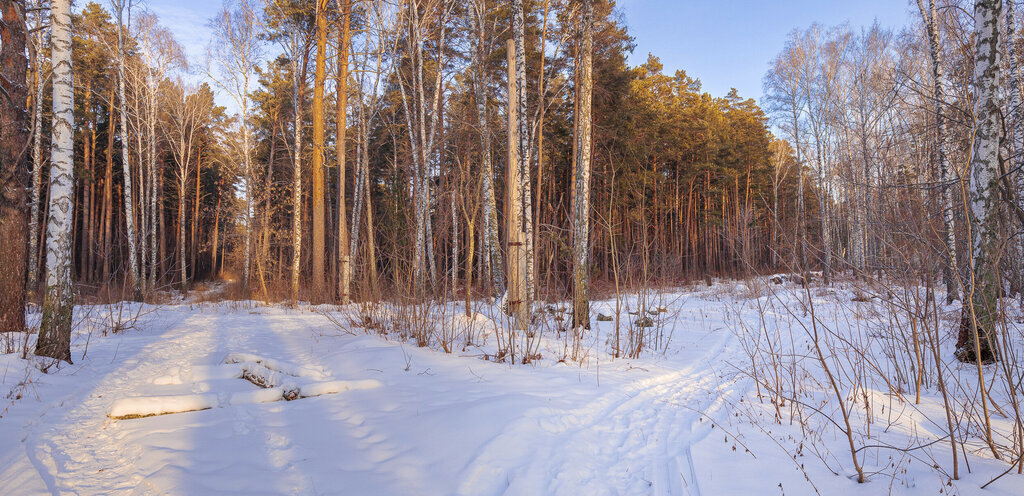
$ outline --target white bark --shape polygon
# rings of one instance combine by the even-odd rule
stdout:
[[[37,12],[35,16],[35,27],[36,31],[32,38],[34,67],[36,82],[33,103],[32,134],[32,155],[33,167],[31,183],[31,201],[29,227],[28,278],[27,288],[30,295],[34,295],[38,288],[39,274],[39,236],[40,228],[39,219],[41,202],[42,170],[44,161],[42,153],[42,102],[44,95],[44,79],[42,74],[43,46],[45,33],[41,25],[42,15]],[[37,9],[41,5],[36,3]]]
[[[575,183],[575,196],[573,200],[573,271],[573,304],[574,308],[573,321],[574,329],[590,327],[590,319],[588,289],[589,283],[588,278],[590,187],[591,163],[591,132],[593,28],[593,9],[592,0],[583,0],[582,25],[582,39],[580,57],[579,100],[578,105],[579,113],[576,117],[577,137],[577,158],[574,171]]]
[[[943,238],[947,259],[947,265],[944,271],[947,295],[947,302],[951,302],[958,297],[958,284],[957,279],[958,267],[956,247],[956,234],[953,228],[953,209],[952,194],[953,178],[947,161],[946,148],[947,125],[944,113],[945,99],[944,81],[938,25],[937,9],[934,0],[929,0],[927,11],[922,0],[918,0],[918,7],[924,20],[929,42],[928,48],[931,61],[934,108],[936,123],[936,165],[939,173],[943,222]]]
[[[71,12],[70,0],[53,0],[51,4],[51,36],[53,76],[52,104],[53,110],[50,181],[50,204],[47,228],[46,285],[42,320],[36,354],[70,361],[70,338],[74,297],[72,282],[72,217],[74,182],[73,143],[74,105],[72,55]]]
[[[477,21],[477,38],[474,87],[480,131],[482,164],[483,224],[482,240],[483,266],[489,271],[495,295],[502,295],[506,289],[503,274],[504,264],[500,248],[494,180],[486,87],[486,73],[483,66],[486,58],[485,27],[486,12],[483,0],[478,0],[473,3]]]
[[[292,99],[294,114],[293,184],[292,209],[292,246],[293,250],[291,265],[291,305],[296,305],[298,300],[302,236],[301,222],[302,214],[302,186],[301,163],[302,139],[302,90],[305,83],[301,79],[300,57],[299,53],[300,45],[298,30],[294,30],[291,35],[292,47],[291,54],[292,62],[291,66],[293,89]]]
[[[517,100],[514,104],[518,107],[518,137],[519,179],[523,182],[522,189],[523,220],[525,233],[526,271],[525,278],[527,304],[530,308],[535,297],[535,277],[534,270],[535,262],[533,242],[534,236],[533,229],[531,181],[530,166],[532,149],[530,144],[532,140],[530,123],[528,117],[525,42],[525,25],[523,0],[512,0],[512,23],[516,65],[515,79]]]

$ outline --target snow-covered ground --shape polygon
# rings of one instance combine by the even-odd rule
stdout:
[[[974,442],[964,446],[971,472],[961,465],[961,481],[952,481],[942,397],[927,388],[916,405],[913,392],[897,395],[868,380],[858,381],[856,368],[833,356],[844,394],[850,394],[855,441],[870,482],[858,484],[844,433],[827,385],[809,357],[800,290],[790,287],[763,285],[759,290],[737,283],[648,295],[643,306],[653,311],[630,315],[638,307],[636,294],[621,302],[618,322],[595,322],[595,330],[582,337],[580,361],[571,359],[571,340],[558,330],[559,306],[548,307],[536,351],[541,356],[527,364],[496,363],[497,342],[507,323],[490,306],[478,305],[473,319],[462,317],[463,306],[436,306],[426,319],[436,328],[418,345],[393,325],[390,337],[356,324],[368,322],[358,305],[343,308],[263,306],[255,303],[179,303],[157,306],[79,307],[72,351],[75,364],[40,371],[47,363],[15,354],[0,355],[0,494],[359,494],[360,495],[973,494],[1008,467]],[[861,310],[845,291],[821,291],[815,294],[820,319],[837,324],[836,336],[874,336],[871,323],[887,318]],[[769,372],[770,362],[752,355],[751,343],[770,341],[792,352],[780,367],[783,375],[801,375],[797,387],[804,400],[794,417],[792,403],[776,409],[763,385],[798,382]],[[638,359],[614,358],[615,328],[624,347],[627,327],[639,318],[651,318],[646,344]],[[1024,480],[1014,471],[987,487],[985,494],[1024,494]],[[1012,429],[1006,398],[993,388],[1004,415],[992,414],[998,433]],[[594,304],[594,314],[615,315],[615,301]],[[965,386],[972,367],[948,363]],[[397,309],[377,309],[378,320],[396,320]],[[454,333],[452,353],[444,353],[444,332]],[[858,410],[858,395],[872,400]]]

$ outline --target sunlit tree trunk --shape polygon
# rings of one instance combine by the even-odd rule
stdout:
[[[519,116],[517,138],[519,179],[522,183],[521,192],[521,200],[524,213],[522,219],[525,236],[523,248],[525,252],[526,264],[524,302],[527,308],[531,308],[535,293],[535,279],[534,268],[535,262],[533,240],[534,236],[530,165],[531,161],[531,141],[530,121],[528,117],[525,42],[525,25],[523,0],[512,0],[512,25],[515,48],[515,67],[516,101],[509,105],[515,105]]]
[[[102,279],[104,286],[110,283],[110,272],[112,253],[112,238],[113,194],[112,187],[113,179],[114,159],[115,117],[115,91],[113,85],[110,90],[108,103],[109,107],[106,152],[106,159],[107,163],[104,180],[103,233],[102,237],[103,253]]]
[[[350,45],[350,34],[351,0],[338,0],[342,18],[339,32],[338,71],[337,81],[336,156],[338,171],[338,253],[339,280],[338,295],[341,304],[346,304],[350,302],[351,269],[345,206],[346,202],[346,148],[347,118],[348,64]]]
[[[302,239],[302,183],[301,164],[303,113],[302,109],[305,68],[305,56],[299,57],[300,41],[297,31],[292,33],[292,64],[293,92],[292,96],[294,112],[293,133],[294,131],[293,166],[292,227],[291,293],[291,305],[296,305],[298,301]],[[300,71],[299,60],[303,63]]]
[[[52,97],[53,117],[51,145],[50,205],[47,229],[46,290],[44,298],[43,313],[35,354],[71,362],[70,343],[74,296],[71,278],[72,248],[72,217],[74,180],[73,147],[73,114],[74,104],[72,58],[71,14],[70,0],[53,0],[51,4],[51,34],[53,77],[53,93]]]
[[[580,327],[590,329],[588,289],[588,273],[590,186],[591,160],[591,100],[593,80],[592,58],[593,54],[593,7],[592,0],[583,0],[582,25],[582,43],[580,57],[580,88],[578,105],[579,111],[576,117],[577,153],[574,168],[573,225],[573,325],[576,330]]]
[[[326,74],[327,0],[316,0],[316,51],[313,105],[313,158],[311,179],[312,209],[312,274],[311,303],[322,303],[325,296],[325,245],[324,166],[325,155],[324,144],[324,86]]]
[[[507,112],[508,126],[506,201],[507,268],[508,290],[505,296],[505,304],[508,315],[513,317],[515,326],[523,330],[528,326],[530,309],[528,301],[526,274],[527,268],[525,237],[522,226],[523,222],[524,208],[522,201],[524,179],[521,175],[522,170],[519,166],[519,136],[517,94],[517,84],[515,80],[517,65],[514,40],[509,40],[507,48],[508,68],[508,108]]]

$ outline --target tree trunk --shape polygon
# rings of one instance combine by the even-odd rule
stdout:
[[[292,216],[292,249],[291,280],[291,305],[297,305],[299,293],[299,283],[302,240],[302,200],[303,196],[302,187],[301,161],[303,114],[302,106],[303,102],[303,91],[305,83],[306,52],[301,56],[302,66],[300,71],[299,63],[300,57],[298,53],[300,46],[298,33],[293,33],[292,44],[292,65],[294,121],[293,125],[294,137]]]
[[[23,20],[25,13],[25,0],[1,0],[0,5],[0,89],[5,96],[0,99],[0,239],[4,240],[0,252],[0,288],[4,288],[0,293],[0,333],[25,331],[25,287],[28,265],[27,194],[28,173],[27,148],[29,141],[29,116],[24,103],[28,101],[26,44],[27,36]]]
[[[107,136],[106,155],[107,166],[105,171],[104,188],[103,242],[103,255],[102,278],[104,286],[110,284],[110,260],[112,256],[112,228],[113,206],[113,193],[112,189],[113,181],[114,158],[115,116],[115,91],[113,85],[110,90],[108,103],[109,107]]]
[[[313,137],[312,194],[313,209],[312,220],[312,287],[311,302],[315,304],[323,302],[325,297],[325,242],[324,167],[325,154],[324,145],[324,94],[327,28],[327,0],[316,0],[316,52],[313,109]]]
[[[71,241],[74,176],[73,161],[73,115],[74,103],[72,61],[71,11],[70,0],[53,0],[51,7],[51,33],[53,77],[53,92],[52,96],[53,116],[51,147],[50,199],[50,217],[47,228],[46,292],[44,298],[43,313],[36,351],[38,355],[71,362],[70,345],[74,295],[71,278],[72,248]]]
[[[975,5],[976,51],[974,67],[978,96],[976,104],[976,121],[972,154],[969,193],[972,241],[971,276],[968,294],[970,298],[963,306],[961,327],[957,347],[957,355],[961,360],[981,363],[996,360],[994,338],[998,324],[997,300],[1000,295],[999,265],[1000,249],[999,229],[1000,203],[998,187],[1000,178],[999,174],[1001,127],[999,25],[1002,7],[1002,0],[976,0]]]
[[[489,270],[494,294],[501,295],[505,292],[504,265],[500,248],[491,143],[487,99],[485,62],[486,58],[485,47],[485,24],[486,14],[483,0],[474,3],[477,18],[478,34],[476,50],[475,75],[474,89],[480,130],[482,169],[483,219],[482,246],[484,267]]]
[[[573,305],[574,309],[573,318],[574,329],[582,327],[589,329],[588,270],[590,186],[591,154],[591,116],[593,33],[593,9],[592,0],[583,0],[582,45],[580,60],[580,88],[578,105],[579,111],[576,117],[577,152],[574,173],[575,177],[573,221]]]
[[[509,40],[507,48],[508,56],[508,141],[506,221],[507,222],[508,266],[507,276],[509,287],[505,301],[508,314],[513,317],[513,325],[520,330],[528,327],[530,308],[528,298],[526,245],[523,229],[523,193],[524,179],[521,175],[519,137],[517,83],[515,77],[517,67],[515,44],[514,40]]]
[[[1017,49],[1015,40],[1016,29],[1015,0],[1006,0],[1007,11],[1006,15],[1007,33],[1007,39],[1005,43],[1008,53],[1008,66],[1007,70],[1010,75],[1008,92],[1010,96],[1009,108],[1010,112],[1009,116],[1013,137],[1010,144],[1010,156],[1013,157],[1009,169],[1015,171],[1015,194],[1018,206],[1024,209],[1024,172],[1021,168],[1024,164],[1024,158],[1019,154],[1024,153],[1024,120],[1021,115],[1021,84],[1019,72],[1021,67],[1019,51]],[[1021,280],[1024,280],[1024,237],[1018,236],[1018,251],[1021,257],[1020,262]],[[1018,297],[1024,304],[1024,288],[1020,288]]]
[[[946,299],[949,304],[959,297],[958,268],[955,232],[953,228],[953,215],[952,188],[954,179],[951,173],[946,154],[946,145],[947,125],[944,113],[945,95],[937,13],[935,0],[929,0],[927,12],[922,0],[918,0],[918,7],[925,22],[925,26],[929,41],[929,53],[932,67],[934,108],[936,123],[936,167],[939,174],[943,223],[942,234],[946,255],[946,265],[943,271],[943,277],[946,288]]]
[[[32,126],[32,156],[33,166],[31,182],[31,207],[29,221],[29,233],[27,298],[32,301],[36,301],[36,292],[38,288],[40,260],[41,256],[39,248],[41,231],[40,226],[40,215],[43,159],[42,152],[42,104],[44,93],[44,80],[42,76],[43,41],[44,33],[41,27],[41,14],[37,14],[35,30],[38,29],[33,38],[34,69],[33,67],[35,93],[32,102],[33,109]]]
[[[346,169],[347,99],[348,83],[348,64],[350,45],[350,36],[351,0],[339,0],[342,18],[339,33],[338,74],[337,78],[336,159],[338,167],[338,254],[339,280],[338,295],[340,303],[344,305],[350,303],[351,268],[345,205]]]
[[[535,296],[535,281],[534,266],[535,262],[533,241],[534,235],[532,197],[530,175],[531,153],[531,136],[530,121],[528,117],[525,42],[525,26],[523,0],[512,0],[512,23],[515,52],[515,67],[516,101],[509,105],[516,105],[518,109],[517,155],[520,181],[522,181],[521,190],[521,199],[523,212],[522,219],[525,238],[522,240],[525,259],[524,292],[524,302],[528,310],[532,307],[532,303]]]

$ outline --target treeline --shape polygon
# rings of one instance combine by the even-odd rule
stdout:
[[[114,4],[111,11],[93,2],[71,17],[74,90],[74,187],[71,237],[74,280],[79,292],[143,296],[171,284],[186,290],[189,280],[210,278],[225,269],[261,299],[286,298],[292,282],[303,300],[334,301],[348,294],[348,278],[358,299],[411,291],[415,283],[433,295],[459,288],[494,295],[504,292],[509,158],[507,41],[521,41],[517,139],[529,248],[531,292],[562,299],[571,283],[574,168],[582,9],[573,2],[527,1],[521,5],[521,40],[513,28],[516,2],[250,2],[228,4],[215,20],[210,61],[191,61],[154,15]],[[668,76],[655,57],[633,68],[625,60],[634,45],[612,1],[594,5],[590,253],[589,276],[632,284],[680,281],[709,274],[738,275],[768,264],[774,225],[769,208],[786,185],[773,183],[766,118],[754,102],[732,93],[718,99],[703,92],[699,81],[681,72]],[[49,179],[50,93],[45,91],[52,69],[46,4],[37,4],[28,12],[32,58],[28,78],[32,127],[29,290],[39,287],[45,259]],[[123,38],[125,100],[118,93],[119,29]],[[234,118],[214,102],[213,89],[233,101]],[[118,112],[124,107],[127,129],[122,137]]]
[[[346,39],[342,16],[328,10],[326,23],[324,125],[329,130],[324,139],[324,249],[316,248],[318,181],[303,172],[301,253],[313,253],[300,259],[301,280],[319,278],[317,257],[324,252],[326,300],[341,297],[342,267],[351,263],[359,299],[381,290],[410,294],[425,285],[433,295],[474,286],[492,296],[503,292],[502,260],[507,250],[510,144],[517,160],[527,162],[520,172],[530,285],[547,297],[565,298],[571,281],[574,169],[576,155],[580,10],[568,2],[524,2],[523,55],[516,80],[518,130],[508,133],[509,66],[505,46],[516,39],[508,4],[425,2],[413,11],[404,3],[392,9],[368,2],[352,2],[351,40]],[[595,3],[589,276],[605,281],[676,282],[709,274],[735,275],[766,266],[770,259],[772,178],[766,117],[753,101],[731,93],[718,99],[703,92],[699,82],[682,72],[667,76],[654,56],[643,66],[631,67],[625,62],[633,43],[610,1]],[[286,53],[263,69],[253,96],[255,161],[269,165],[252,179],[267,208],[260,217],[270,248],[255,256],[267,258],[256,269],[284,282],[295,252],[294,203],[269,201],[295,191],[294,162],[317,165],[316,4],[265,5],[262,24],[281,30],[267,37],[278,40]],[[336,106],[341,71],[349,72],[344,107]],[[337,63],[346,46],[357,47],[342,68]],[[358,217],[374,219],[369,227],[352,228]],[[293,135],[298,106],[303,136]],[[289,150],[298,141],[304,144],[297,159]],[[337,139],[343,132],[347,138],[342,148]]]

